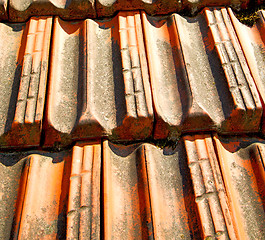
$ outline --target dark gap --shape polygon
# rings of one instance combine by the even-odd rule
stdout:
[[[49,54],[47,68],[47,78],[46,83],[45,98],[43,99],[44,103],[43,110],[43,117],[41,125],[41,130],[40,143],[40,147],[42,147],[44,143],[45,137],[45,132],[43,128],[44,127],[45,129],[48,124],[48,119],[46,119],[48,108],[47,110],[48,106],[47,102],[48,96],[50,75],[50,68],[49,70],[51,63],[51,57],[49,56],[52,56],[53,39],[54,31],[54,17],[52,17],[51,35],[50,39]]]
[[[262,156],[258,147],[259,146],[255,146],[256,149],[255,150],[251,149],[250,152],[250,158],[251,166],[252,166],[256,181],[257,181],[257,187],[259,191],[258,192],[262,202],[262,205],[265,213],[265,191],[264,182],[262,178],[262,175],[264,175],[265,171],[262,159]],[[261,170],[259,166],[258,158],[260,158],[260,164],[261,164],[263,169],[262,168]],[[262,174],[262,170],[263,170],[263,172]]]
[[[153,138],[155,134],[155,127],[157,123],[156,118],[157,120],[157,114],[155,108],[153,93],[152,88],[150,76],[149,59],[148,57],[146,45],[146,39],[144,27],[144,24],[142,24],[142,30],[143,40],[145,53],[147,65],[147,69],[149,78],[149,82],[152,101],[153,115],[153,122],[152,133],[150,137],[150,138],[154,139]],[[141,23],[143,23],[142,11],[140,11],[140,17]]]
[[[100,185],[100,239],[104,240],[104,230],[105,232],[104,225],[104,192],[104,165],[103,167],[104,161],[103,142],[106,140],[102,138],[101,141],[101,168]]]

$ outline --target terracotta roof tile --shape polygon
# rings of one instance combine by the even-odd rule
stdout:
[[[0,229],[1,236],[9,236],[23,238],[47,237],[63,239],[88,238],[98,239],[104,236],[122,239],[147,238],[165,238],[178,237],[188,239],[206,239],[210,238],[227,239],[240,239],[244,236],[250,238],[261,239],[264,233],[265,214],[263,209],[264,193],[263,187],[265,178],[263,165],[265,144],[264,140],[256,138],[229,138],[207,135],[189,135],[181,139],[174,150],[170,148],[161,149],[148,143],[134,144],[126,146],[114,144],[104,139],[102,144],[97,142],[77,143],[72,150],[56,153],[46,153],[37,151],[20,153],[8,153],[0,155],[2,160],[1,195],[5,207],[0,208],[3,224]]]
[[[88,17],[92,18],[101,17],[110,17],[115,15],[118,11],[125,10],[144,10],[149,14],[154,15],[169,14],[175,12],[183,12],[187,14],[192,14],[196,13],[205,7],[218,6],[230,6],[236,9],[246,8],[250,4],[250,0],[242,0],[238,1],[230,0],[195,0],[158,0],[154,1],[140,0],[127,1],[121,0],[92,0],[88,1],[82,0],[11,0],[7,2],[7,0],[2,0],[0,3],[0,19],[7,19],[13,22],[22,22],[27,20],[32,16],[42,16],[53,15],[62,17],[64,19],[72,20],[83,19]],[[262,1],[255,1],[257,5],[262,4]]]
[[[0,18],[10,21],[24,21],[32,15],[49,15],[41,17],[33,17],[24,23],[0,22],[0,61],[0,150],[0,239],[14,239],[158,239],[263,239],[265,229],[264,188],[265,174],[264,170],[265,140],[256,136],[264,137],[265,132],[263,110],[265,100],[264,89],[264,11],[258,11],[259,19],[253,27],[246,27],[238,21],[230,8],[206,8],[195,17],[181,16],[178,12],[184,10],[192,14],[202,7],[221,4],[215,0],[195,1],[111,1],[50,1],[30,0],[20,1],[10,0],[8,4],[0,0]],[[250,2],[225,0],[221,3],[245,8]],[[167,146],[161,149],[148,142],[161,142],[156,139],[161,139]],[[117,10],[135,10],[119,12],[115,17],[102,19],[97,18],[113,15]],[[148,14],[164,14],[172,11],[176,13],[165,16],[151,16]],[[176,144],[176,148],[169,147],[169,139]],[[12,148],[20,149],[14,153]]]
[[[251,239],[262,239],[264,235],[265,217],[263,205],[264,203],[264,188],[263,190],[264,180],[264,143],[255,142],[251,144],[238,139],[226,140],[219,139],[215,137],[215,141],[218,154],[224,182],[227,190],[228,199],[233,217],[233,221],[239,236],[245,236]]]
[[[92,144],[79,144],[73,147],[72,164],[69,194],[69,200],[67,218],[67,239],[100,239],[100,211],[101,177],[101,145],[96,143]]]
[[[84,139],[109,135],[113,139],[122,140],[143,139],[151,136],[153,125],[153,114],[151,93],[147,63],[144,46],[140,16],[138,12],[131,13],[121,13],[113,19],[105,21],[98,21],[88,20],[74,23],[66,22],[56,18],[54,26],[54,39],[52,50],[50,73],[50,81],[48,97],[47,124],[45,130],[45,145],[53,145],[55,141],[65,144],[73,139]]]
[[[43,132],[45,146],[68,145],[77,140],[83,140],[105,136],[113,140],[142,140],[151,137],[158,139],[168,138],[177,139],[182,133],[200,131],[216,131],[223,134],[257,133],[260,129],[264,101],[262,76],[263,72],[262,61],[263,57],[262,44],[263,18],[252,28],[247,28],[237,20],[230,9],[222,8],[206,9],[195,18],[183,17],[175,13],[166,17],[153,17],[137,12],[122,12],[112,19],[102,20],[87,20],[72,22],[62,20],[56,17],[52,23],[52,17],[33,18],[25,24],[1,24],[2,34],[9,39],[9,47],[3,49],[3,56],[9,56],[8,61],[2,61],[2,74],[6,80],[2,97],[9,100],[2,103],[2,128],[1,147],[24,146],[36,146],[40,144],[40,137]],[[47,75],[49,79],[46,116],[43,115]],[[52,43],[50,57],[49,52],[51,39]],[[42,123],[45,116],[45,123],[42,130]],[[248,36],[244,35],[245,28]]]
[[[153,18],[143,14],[143,19],[150,72],[151,83],[157,120],[155,127],[155,138],[164,137],[185,131],[208,130],[216,130],[223,133],[242,132],[258,132],[262,111],[261,103],[254,82],[240,46],[237,39],[226,9],[207,9],[195,18],[182,17],[176,14],[165,19]]]
[[[236,239],[236,233],[232,221],[231,213],[229,210],[225,188],[222,178],[222,176],[218,162],[217,156],[215,152],[213,142],[210,136],[204,136],[196,135],[194,136],[188,136],[184,137],[185,146],[186,146],[187,157],[194,189],[195,199],[203,228],[204,239],[208,237],[217,237],[227,239]]]
[[[0,239],[9,239],[12,227],[15,212],[15,208],[18,191],[21,174],[25,159],[18,161],[18,157],[17,154],[13,154],[0,154],[0,197],[1,201],[0,210]]]
[[[1,23],[0,29],[2,38],[1,39],[1,75],[4,80],[1,83],[1,106],[0,110],[1,116],[1,134],[0,139],[1,147],[22,146],[38,146],[40,142],[41,126],[43,118],[43,114],[46,90],[46,85],[48,70],[49,47],[51,34],[52,20],[51,16],[41,18],[33,18],[25,24],[9,24]]]
[[[9,21],[19,22],[26,21],[29,17],[34,16],[58,15],[66,19],[77,19],[89,17],[96,17],[95,4],[93,0],[89,1],[83,0],[69,0],[71,1],[63,0],[10,0],[8,5],[9,9]]]
[[[63,209],[66,207],[66,192],[68,195],[68,185],[63,178],[69,179],[69,174],[67,174],[67,156],[66,152],[61,154],[48,155],[42,154],[32,154],[27,157],[27,161],[22,174],[16,208],[15,224],[13,230],[13,238],[26,239],[42,238],[47,237],[53,239],[60,233],[59,229],[63,223],[61,217]]]

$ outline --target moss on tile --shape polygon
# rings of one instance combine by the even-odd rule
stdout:
[[[264,4],[257,6],[255,4],[251,4],[254,6],[249,6],[249,8],[241,11],[237,12],[236,16],[240,22],[246,25],[251,27],[256,23],[260,16],[259,17],[258,11],[261,10],[265,9],[265,5]]]

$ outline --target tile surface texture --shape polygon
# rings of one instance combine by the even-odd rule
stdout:
[[[236,9],[244,9],[249,6],[250,2],[249,0],[157,0],[153,1],[145,0],[133,0],[129,1],[121,0],[49,0],[11,0],[7,2],[7,0],[0,0],[0,19],[7,19],[12,22],[22,22],[27,20],[32,16],[44,16],[51,15],[60,16],[61,18],[71,20],[84,19],[88,17],[92,18],[103,17],[110,17],[115,15],[118,11],[131,10],[143,10],[151,15],[156,15],[169,14],[175,12],[181,12],[187,15],[198,13],[203,7],[220,6],[230,6]],[[262,4],[262,1],[255,1],[257,5]]]
[[[0,2],[0,76],[0,239],[219,239],[263,239],[265,234],[265,141],[264,112],[265,95],[264,40],[265,12],[261,10],[253,27],[246,26],[239,22],[231,8],[217,6],[228,5],[236,9],[252,6],[250,1],[223,0],[183,1],[117,1],[101,0],[95,1],[73,0],[11,0]],[[257,6],[264,1],[255,1]],[[162,149],[155,145],[165,145]]]
[[[211,238],[224,239],[262,239],[265,230],[264,193],[264,161],[265,141],[257,138],[231,138],[207,135],[188,135],[181,138],[175,149],[167,148],[161,149],[149,143],[134,144],[125,146],[112,143],[107,140],[101,142],[79,142],[71,149],[56,153],[48,153],[37,151],[1,154],[1,172],[0,189],[2,201],[7,205],[0,208],[3,224],[0,229],[0,237],[24,239],[56,238],[63,239],[106,239],[110,238],[127,239],[158,239],[162,238],[189,239],[207,239]]]
[[[262,112],[262,107],[256,87],[227,11],[223,9],[206,10],[195,18],[186,18],[176,14],[164,19],[149,17],[143,13],[143,20],[150,72],[150,76],[155,109],[157,118],[155,127],[154,138],[161,138],[161,136],[173,138],[183,132],[203,130],[215,130],[222,133],[253,132],[259,131]]]
[[[50,75],[50,82],[48,95],[47,122],[45,132],[45,145],[53,145],[56,141],[66,145],[74,139],[81,139],[105,136],[118,140],[144,139],[151,135],[153,127],[153,114],[151,92],[147,63],[144,47],[142,28],[139,13],[135,12],[121,13],[113,19],[105,21],[98,21],[88,20],[73,23],[63,21],[58,18],[55,19],[54,30],[54,40],[52,48]]]
[[[42,17],[40,18],[33,18],[26,23],[20,24],[15,24],[1,23],[0,26],[2,51],[1,52],[0,70],[1,78],[1,93],[0,98],[1,102],[0,111],[1,116],[0,121],[0,141],[1,147],[20,146],[36,146],[40,144],[40,140],[41,130],[45,100],[48,66],[49,50],[51,35],[52,17]]]

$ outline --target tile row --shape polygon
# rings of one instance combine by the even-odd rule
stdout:
[[[263,239],[265,232],[265,214],[264,209],[265,191],[264,187],[265,175],[264,167],[265,155],[265,141],[257,138],[229,138],[206,135],[190,135],[182,138],[174,150],[169,148],[160,149],[150,144],[116,145],[106,140],[101,143],[77,143],[72,150],[55,153],[36,152],[6,153],[0,153],[0,195],[1,199],[0,214],[0,239],[146,239]]]
[[[165,138],[176,139],[183,133],[201,131],[216,131],[222,134],[258,133],[263,125],[263,106],[265,99],[264,60],[265,53],[263,34],[265,24],[262,10],[258,22],[254,27],[250,28],[238,22],[231,9],[221,8],[205,9],[195,19],[174,14],[164,17],[152,17],[140,12],[121,12],[112,19],[95,21],[90,19],[72,22],[50,17],[31,18],[27,23],[0,23],[0,91],[0,147],[10,147],[43,146],[47,147],[68,145],[77,140],[85,140],[106,136],[110,139],[122,141],[133,140],[141,140],[149,138],[161,139]],[[261,133],[265,133],[264,126]]]
[[[186,12],[190,14],[197,12],[204,7],[217,6],[230,6],[236,9],[246,8],[250,4],[251,0],[242,0],[238,1],[232,0],[176,0],[158,0],[154,1],[144,0],[134,0],[132,1],[118,0],[62,0],[0,0],[0,20],[7,20],[13,22],[22,22],[28,20],[29,17],[34,16],[39,16],[56,15],[68,20],[90,18],[113,16],[117,11],[124,10],[144,10],[151,15],[155,15],[168,14],[174,12]],[[263,3],[263,0],[257,0],[255,4],[258,5]]]

